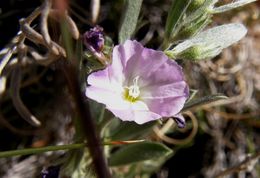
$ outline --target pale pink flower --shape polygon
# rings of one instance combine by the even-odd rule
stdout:
[[[166,117],[179,117],[177,122],[180,127],[184,126],[185,123],[183,119],[179,114],[189,94],[188,86],[184,80],[182,69],[175,61],[171,60],[162,52],[146,48],[136,41],[127,40],[124,44],[115,46],[113,50],[112,60],[112,64],[108,66],[104,69],[90,74],[87,81],[89,85],[86,89],[86,96],[100,103],[105,104],[106,108],[123,121],[134,121],[139,124],[140,124]]]

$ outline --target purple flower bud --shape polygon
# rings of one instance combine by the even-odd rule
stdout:
[[[178,114],[173,117],[175,118],[173,118],[179,128],[184,128],[186,124],[185,121],[184,117],[180,114]]]
[[[104,45],[104,41],[103,28],[98,26],[95,27],[90,29],[89,31],[85,32],[84,37],[84,43],[88,49],[92,52],[98,52],[98,54],[102,50]]]

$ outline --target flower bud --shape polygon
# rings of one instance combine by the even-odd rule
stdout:
[[[105,41],[103,33],[103,28],[98,26],[92,28],[84,34],[83,38],[85,46],[87,47],[91,54],[91,56],[94,56],[100,62],[104,65],[106,66],[107,65],[110,63],[110,59],[106,56],[105,55],[104,51]]]
[[[178,114],[173,117],[173,118],[175,122],[179,128],[184,128],[186,124],[184,117],[180,114]]]
[[[201,58],[202,54],[202,50],[204,49],[198,46],[193,46],[185,50],[176,56],[178,56],[178,58],[193,60],[197,60]]]
[[[103,28],[98,26],[95,27],[90,29],[89,31],[85,32],[84,37],[83,35],[84,41],[84,43],[87,48],[92,52],[94,52],[94,51],[99,53],[100,52],[101,52],[104,46],[104,41]]]
[[[195,46],[191,46],[191,47],[183,51],[176,56],[179,58],[186,59],[196,61],[200,60],[205,59],[211,58],[217,55],[221,52],[222,48],[221,50],[219,47],[211,45],[210,46],[196,45]]]

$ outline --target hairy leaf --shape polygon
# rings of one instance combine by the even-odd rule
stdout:
[[[125,0],[125,8],[123,12],[124,13],[122,18],[121,21],[121,26],[119,32],[119,42],[122,43],[126,40],[130,38],[135,30],[142,3],[142,0]]]
[[[143,143],[133,144],[125,146],[113,154],[111,156],[109,159],[109,165],[112,166],[117,166],[129,164],[134,163],[141,161],[152,160],[150,159],[160,158],[161,156],[165,156],[172,153],[172,150],[162,144],[150,142],[141,142]]]
[[[194,99],[190,101],[185,104],[182,110],[182,112],[202,105],[208,104],[215,101],[223,99],[225,99],[229,98],[222,94],[213,94],[215,95],[206,96],[198,99]]]
[[[246,35],[247,31],[247,29],[241,24],[234,23],[232,24],[223,25],[216,27],[212,28],[202,32],[194,37],[183,42],[179,44],[171,50],[167,50],[165,53],[170,57],[173,58],[177,58],[177,57],[185,59],[193,60],[197,60],[215,57],[217,55],[224,49],[238,41]]]
[[[224,12],[240,7],[255,1],[257,0],[238,0],[236,1],[231,3],[218,7],[212,9],[211,12],[214,13],[220,13]]]

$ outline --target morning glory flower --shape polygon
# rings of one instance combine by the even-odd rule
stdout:
[[[177,117],[177,124],[182,127],[184,126],[185,122],[179,113],[183,107],[186,100],[189,94],[187,83],[184,80],[182,69],[175,61],[169,59],[163,52],[143,47],[139,42],[127,40],[124,44],[115,46],[113,50],[112,59],[112,64],[109,65],[103,70],[91,73],[88,77],[87,81],[89,85],[86,89],[86,96],[96,101],[105,105],[107,109],[111,111],[115,116],[124,121],[134,121],[139,124],[140,124],[166,117]]]

